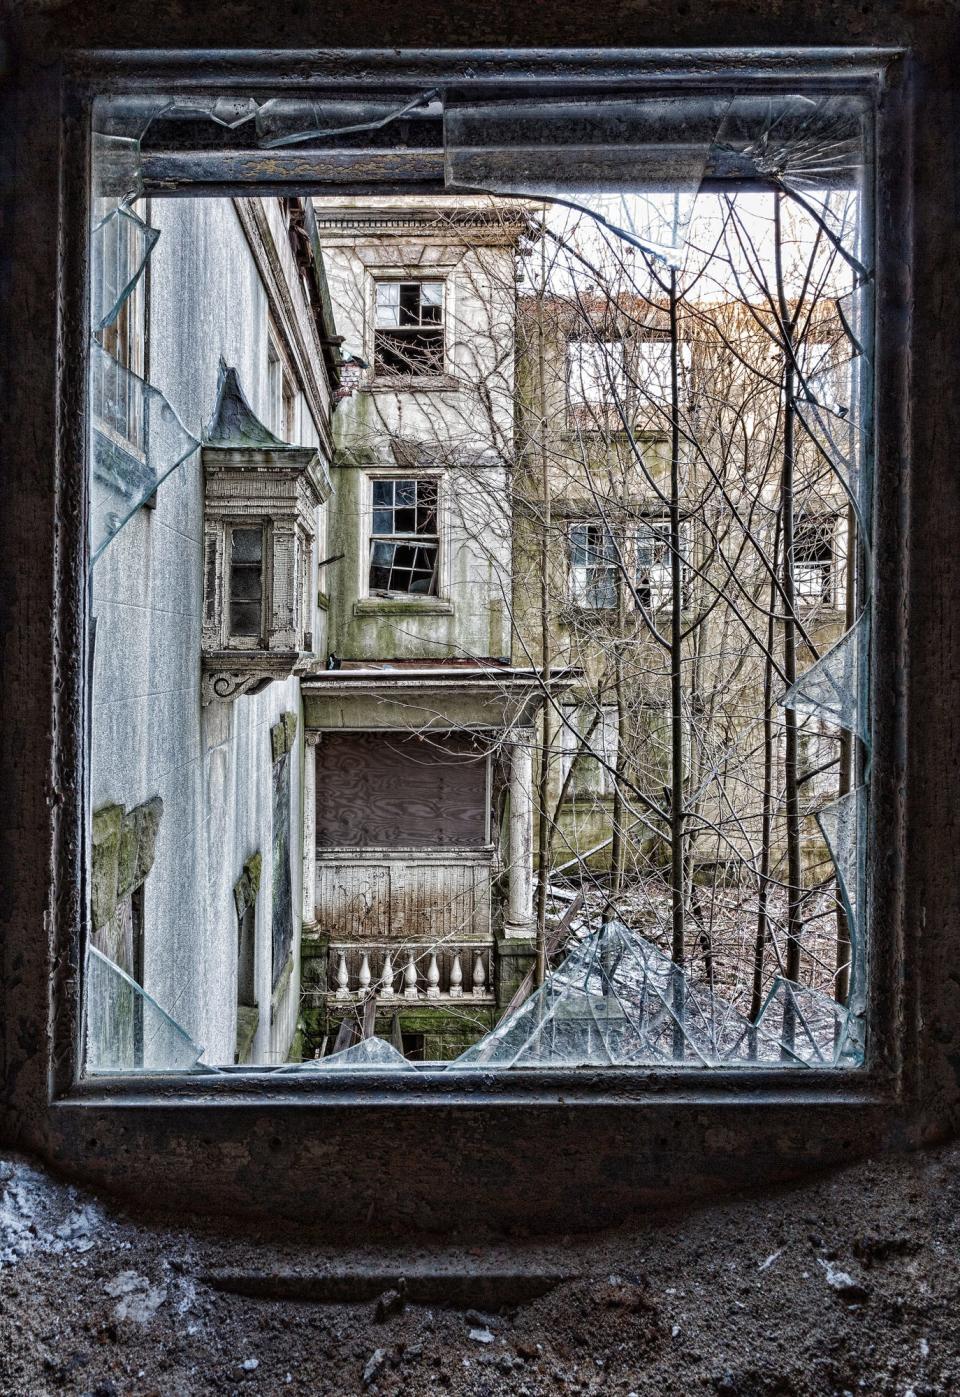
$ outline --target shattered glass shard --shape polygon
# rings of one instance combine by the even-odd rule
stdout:
[[[88,1074],[136,1071],[188,1071],[196,1068],[204,1051],[131,977],[93,946],[88,946],[86,957],[85,987],[85,1069]]]
[[[92,191],[95,208],[100,200],[115,206],[130,203],[143,193],[140,139],[135,137],[94,132],[92,140]]]
[[[173,470],[195,450],[199,443],[184,427],[163,394],[123,367],[94,340],[91,344],[90,373],[91,415],[91,487],[90,530],[91,561],[95,561],[108,543]]]
[[[857,734],[869,751],[870,733],[866,701],[868,691],[867,674],[869,639],[869,614],[865,609],[849,631],[788,689],[779,701],[781,707],[792,709],[799,713],[824,718]]]
[[[862,1007],[865,966],[865,949],[860,922],[860,877],[866,845],[867,787],[862,785],[816,812],[815,818],[826,843],[836,870],[839,893],[846,916],[851,946],[850,986],[849,1003],[854,1010]]]
[[[730,1003],[695,981],[658,948],[619,921],[611,921],[574,947],[538,991],[502,1020],[493,1031],[450,1064],[447,1070],[467,1067],[512,1068],[626,1066],[665,1067],[687,1065],[693,1066],[821,1063],[833,1049],[817,1021],[808,1051],[784,1052],[780,1032],[773,1029],[770,1020],[754,1025]]]
[[[259,112],[259,105],[253,97],[219,97],[211,103],[195,102],[185,99],[178,99],[156,113],[156,117],[165,116],[169,113],[195,114],[208,119],[218,125],[232,130],[254,119]]]
[[[674,267],[680,264],[684,239],[709,158],[729,105],[726,98],[646,98],[626,100],[581,99],[517,100],[508,103],[444,105],[445,187],[451,191],[476,191],[514,197],[544,198],[581,211],[620,238]],[[559,158],[562,149],[576,147],[577,161],[566,163]]]
[[[860,358],[850,358],[845,362],[813,375],[805,381],[794,401],[797,416],[817,451],[845,491],[855,511],[862,536],[869,541],[870,513],[860,419]]]
[[[277,1071],[286,1072],[367,1069],[390,1069],[416,1073],[416,1067],[388,1041],[372,1035],[351,1046],[323,1057],[285,1065]]]
[[[739,159],[747,161],[756,175],[788,194],[814,221],[860,282],[870,279],[871,268],[865,264],[860,214],[861,194],[867,174],[863,155],[866,106],[854,96],[795,96],[743,96],[732,101],[717,143]]]
[[[438,89],[430,89],[401,104],[393,99],[327,97],[322,102],[286,97],[274,98],[262,104],[256,111],[256,131],[259,145],[267,149],[297,144],[310,140],[379,130],[396,120],[413,115],[439,117],[441,108]]]
[[[139,280],[160,234],[127,208],[117,207],[107,214],[93,229],[91,240],[91,310],[92,328],[97,331],[112,323]]]
[[[756,1021],[758,1030],[768,1035],[768,1041],[776,1041],[784,1061],[798,1065],[832,1067],[860,1066],[863,1061],[862,1047],[859,1041],[859,1025],[848,1010],[824,993],[777,976]]]

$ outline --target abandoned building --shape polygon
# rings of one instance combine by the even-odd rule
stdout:
[[[4,1141],[56,1169],[62,1186],[22,1159],[0,1161],[0,1389],[19,1392],[365,1391],[775,1393],[935,1397],[954,1389],[951,1149],[958,1101],[953,853],[957,498],[950,394],[958,273],[949,253],[956,33],[943,5],[882,14],[814,1],[803,14],[609,6],[531,10],[325,13],[321,40],[284,0],[270,12],[231,0],[222,15],[34,2],[14,7],[4,75],[3,286],[13,313],[4,337],[9,487],[0,570],[6,736],[2,934]],[[175,1218],[179,1234],[116,1221],[83,1185]],[[715,1205],[696,1230],[694,1199],[777,1184],[779,1193]],[[634,1235],[670,1207],[669,1245]],[[847,1178],[795,1183],[845,1163]],[[576,1233],[620,1227],[602,1246]]]

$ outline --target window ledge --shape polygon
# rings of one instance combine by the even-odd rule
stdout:
[[[370,597],[357,600],[353,606],[353,616],[358,617],[393,615],[438,615],[453,616],[455,611],[454,604],[450,601],[435,597],[413,598],[380,598]]]
[[[361,391],[373,393],[422,392],[458,392],[461,388],[461,380],[451,375],[443,374],[418,376],[414,375],[377,378],[361,386]]]

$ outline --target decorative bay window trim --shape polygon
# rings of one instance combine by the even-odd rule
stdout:
[[[312,658],[316,618],[313,598],[316,563],[316,520],[318,507],[330,497],[330,486],[316,450],[290,446],[273,436],[251,413],[233,369],[224,371],[215,417],[206,432],[202,455],[204,478],[204,569],[202,702],[256,693],[272,680],[286,678]],[[259,528],[261,536],[259,582],[257,587],[255,549],[245,561],[236,557],[238,531],[254,536]],[[259,629],[252,628],[254,603],[259,603]],[[244,627],[235,629],[233,622],[244,613]],[[235,597],[233,589],[242,585],[244,595]]]

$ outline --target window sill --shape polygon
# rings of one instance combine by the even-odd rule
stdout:
[[[437,375],[413,375],[376,378],[362,386],[361,391],[372,393],[411,392],[458,392],[461,388],[461,380],[451,375],[439,374]]]
[[[444,599],[432,597],[416,598],[377,598],[371,597],[357,600],[353,606],[353,616],[358,617],[368,617],[390,615],[424,616],[435,615],[454,616],[454,603]]]

